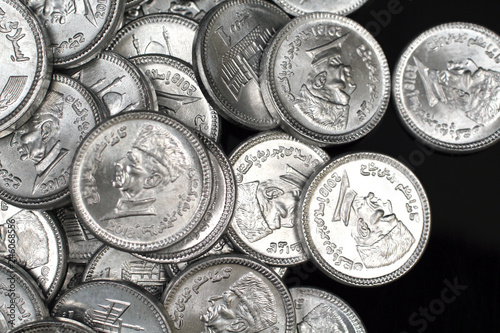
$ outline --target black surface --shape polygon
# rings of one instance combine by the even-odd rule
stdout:
[[[352,144],[326,149],[332,158],[340,154],[357,151],[371,151],[386,154],[398,159],[412,169],[421,182],[428,195],[431,207],[431,236],[426,250],[417,265],[401,278],[384,286],[367,288],[347,286],[331,280],[310,263],[292,269],[285,279],[288,286],[316,286],[330,291],[342,298],[356,310],[369,332],[500,332],[500,219],[498,215],[500,204],[498,189],[500,182],[500,143],[474,154],[454,155],[435,152],[418,143],[403,128],[391,103],[379,126],[366,137]],[[496,0],[371,0],[349,17],[366,27],[373,33],[385,52],[392,72],[404,47],[422,32],[436,25],[458,21],[475,23],[500,33],[500,2]],[[231,125],[224,121],[222,141],[226,152],[230,153],[237,144],[255,133]],[[396,14],[386,15],[383,25],[377,20],[377,13],[387,13],[390,7],[398,9]],[[458,285],[455,295],[448,285]]]

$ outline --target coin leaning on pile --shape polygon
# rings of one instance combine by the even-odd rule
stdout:
[[[365,0],[347,1],[320,14],[311,3],[288,0],[168,1],[164,2],[96,0],[32,1],[0,0],[0,66],[0,216],[0,273],[7,278],[0,280],[0,332],[33,332],[51,327],[64,332],[108,331],[199,332],[314,332],[332,328],[345,332],[367,332],[358,314],[336,295],[312,288],[289,289],[281,279],[289,267],[311,260],[332,280],[353,286],[379,286],[401,277],[420,260],[429,238],[431,218],[428,198],[416,175],[390,156],[367,152],[329,157],[322,148],[359,140],[375,128],[385,114],[390,94],[390,74],[384,54],[374,37],[353,20],[342,16],[361,6]],[[393,80],[395,105],[405,126],[424,143],[447,152],[466,152],[483,149],[498,141],[500,119],[496,99],[500,55],[484,51],[500,48],[500,37],[476,24],[452,23],[429,29],[408,46],[400,60]],[[249,130],[262,131],[240,142],[233,152],[224,151],[218,141],[225,138],[220,117]],[[470,50],[468,59],[455,59],[464,45]]]

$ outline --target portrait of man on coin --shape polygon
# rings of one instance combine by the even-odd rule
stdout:
[[[321,303],[308,313],[297,325],[298,333],[350,333],[346,325],[343,321],[338,312],[333,308],[323,303]]]
[[[119,190],[121,197],[112,211],[100,219],[105,220],[133,216],[140,216],[157,215],[155,204],[157,194],[179,178],[189,167],[187,158],[182,152],[178,142],[166,131],[154,125],[144,125],[141,129],[131,147],[121,158],[114,163],[115,172],[113,186]]]
[[[34,165],[36,173],[32,194],[41,189],[41,186],[50,174],[61,162],[68,155],[69,150],[63,147],[60,137],[61,126],[60,121],[63,117],[64,103],[63,94],[55,91],[49,91],[41,107],[35,113],[29,121],[14,133],[10,143],[12,147],[16,147],[22,161],[30,160]]]
[[[352,70],[351,66],[345,65],[342,56],[342,45],[348,38],[350,34],[346,34],[326,44],[306,51],[311,59],[311,69],[308,75],[306,83],[302,85],[301,89],[295,102],[295,107],[301,112],[320,124],[335,130],[342,130],[346,128],[349,114],[349,107],[350,95],[356,90],[356,85],[351,75]]]
[[[364,197],[358,195],[350,186],[347,173],[343,173],[339,197],[332,221],[335,223],[342,223],[351,230],[351,236],[355,242],[357,251],[363,263],[366,268],[376,268],[386,266],[394,263],[405,255],[410,249],[415,240],[412,234],[403,223],[396,216],[393,212],[391,202],[382,200],[370,192]]]
[[[201,315],[200,319],[205,325],[205,330],[201,333],[230,333],[234,332],[243,333],[258,333],[271,327],[277,323],[276,302],[272,292],[262,279],[250,272],[242,277],[232,285],[220,296],[211,297],[209,300],[210,305],[205,314]]]

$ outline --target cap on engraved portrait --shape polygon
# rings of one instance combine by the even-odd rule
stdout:
[[[342,319],[337,311],[333,308],[323,303],[321,303],[312,310],[303,318],[301,322],[297,324],[297,328],[299,333],[348,333],[349,331],[346,325]]]
[[[47,94],[43,103],[41,106],[33,116],[33,121],[36,125],[41,122],[48,116],[58,119],[56,120],[62,119],[63,115],[64,96],[63,94],[53,90],[50,90]],[[59,123],[57,120],[57,124]]]
[[[312,63],[313,65],[330,58],[340,58],[341,54],[341,49],[342,45],[348,37],[350,33],[348,33],[328,43],[312,49],[305,51],[313,58]]]

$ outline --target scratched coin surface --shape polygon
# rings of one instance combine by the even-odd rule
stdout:
[[[334,1],[330,0],[272,0],[290,14],[290,15],[299,16],[309,13],[316,12],[328,12],[340,15],[346,15],[351,13],[363,5],[368,0],[338,0]]]
[[[85,324],[97,332],[134,332],[139,331],[161,333],[170,333],[171,331],[167,323],[165,310],[159,302],[152,296],[133,284],[124,282],[102,280],[86,282],[69,291],[60,298],[53,307],[51,316],[69,318]]]
[[[0,201],[0,256],[6,259],[13,255],[15,262],[33,278],[43,293],[47,302],[51,301],[56,295],[62,285],[66,273],[67,257],[67,249],[65,240],[59,227],[51,215],[44,211],[32,211],[19,208]]]
[[[397,65],[394,77],[394,97],[399,114],[406,128],[420,140],[436,149],[453,153],[465,153],[480,150],[497,142],[500,138],[500,36],[493,32],[480,26],[468,23],[449,23],[432,28],[419,36],[406,48]]]
[[[84,141],[77,152],[72,170],[71,195],[75,209],[80,219],[91,232],[106,243],[125,251],[142,252],[151,252],[170,246],[188,235],[201,220],[208,206],[212,188],[212,172],[209,160],[202,143],[187,127],[168,117],[158,113],[139,111],[120,114],[111,118],[96,128]]]
[[[421,256],[427,243],[430,229],[430,210],[426,195],[420,183],[413,173],[398,161],[384,155],[373,153],[357,153],[347,155],[331,162],[312,178],[308,185],[303,200],[300,220],[303,238],[313,259],[324,272],[334,279],[347,284],[361,286],[372,286],[384,284],[398,278],[412,268]]]
[[[136,254],[139,258],[156,262],[165,263],[176,263],[195,259],[210,249],[222,236],[226,230],[234,210],[236,192],[234,176],[231,165],[222,150],[215,143],[205,136],[200,135],[201,140],[207,149],[209,158],[213,169],[213,187],[211,199],[207,210],[201,221],[189,235],[179,242],[169,247],[157,252],[140,254]]]
[[[50,318],[29,323],[21,326],[9,332],[10,333],[91,333],[95,332],[91,328],[76,321],[70,319],[64,318],[54,318]]]
[[[218,141],[220,133],[220,120],[218,114],[209,103],[203,94],[196,79],[194,72],[190,65],[176,58],[159,55],[145,55],[135,57],[130,59],[148,78],[151,82],[156,92],[160,111],[177,120],[189,127],[198,131],[208,136],[213,140]]]
[[[12,256],[8,259],[0,258],[0,332],[5,332],[22,325],[34,321],[43,319],[49,316],[48,310],[44,302],[41,290],[36,286],[36,282],[21,268],[14,263],[15,258]]]
[[[274,131],[257,135],[245,141],[231,153],[230,160],[235,172],[237,187],[236,206],[228,231],[229,236],[234,244],[245,253],[268,264],[286,266],[298,264],[307,260],[308,256],[300,241],[297,220],[300,196],[309,177],[329,160],[328,155],[320,148],[303,143],[289,135],[278,131]]]
[[[54,74],[47,94],[42,104],[27,123],[8,136],[0,139],[1,162],[4,175],[0,185],[0,198],[17,206],[35,209],[49,209],[66,204],[69,200],[69,190],[70,170],[74,154],[78,145],[84,137],[102,118],[100,105],[81,84],[67,76],[59,74]]]
[[[117,250],[108,246],[103,246],[89,262],[83,274],[83,282],[100,279],[106,279],[118,281],[128,281],[137,285],[145,289],[158,299],[160,299],[166,285],[170,279],[163,264],[145,261],[134,256],[130,253]]]
[[[80,65],[90,60],[109,43],[119,26],[123,17],[125,2],[116,0],[23,0],[36,14],[38,18],[47,31],[50,42],[46,44],[51,46],[54,57],[54,66],[60,68],[68,68]]]
[[[145,110],[158,111],[158,106],[155,92],[149,79],[135,66],[123,57],[115,53],[108,51],[103,51],[96,58],[78,69],[72,76],[97,95],[106,107],[108,114],[112,116],[124,111],[137,110]]]
[[[195,69],[204,87],[225,118],[242,126],[258,130],[267,130],[277,127],[277,122],[267,110],[261,96],[259,84],[259,65],[263,50],[277,30],[278,30],[291,20],[280,8],[268,2],[259,0],[232,0],[223,2],[215,7],[207,14],[202,22],[194,45]]]
[[[313,288],[299,287],[290,289],[294,304],[297,320],[297,333],[329,332],[350,333],[367,333],[359,317],[351,307],[338,297],[325,291]]]
[[[295,136],[317,145],[326,146],[354,141],[364,136],[377,125],[386,110],[390,94],[390,79],[388,64],[381,47],[369,32],[356,22],[348,18],[328,13],[313,13],[296,18],[280,31],[266,51],[265,56],[261,64],[264,72],[261,82],[263,97],[268,108],[279,115],[281,127]]]
[[[44,31],[39,22],[29,9],[19,1],[1,0],[0,5],[0,53],[0,110],[0,137],[6,136],[26,122],[41,103],[49,85],[52,71],[52,53]]]
[[[173,280],[165,292],[162,301],[168,313],[168,322],[174,332],[202,332],[206,333],[221,332],[279,332],[290,333],[295,332],[295,315],[291,297],[286,287],[276,274],[259,262],[244,256],[230,255],[204,259],[189,267]]]
[[[178,15],[166,14],[155,14],[142,17],[133,21],[120,29],[108,47],[108,49],[128,58],[135,56],[149,54],[158,54],[167,55],[178,58],[191,64],[193,58],[192,53],[193,43],[198,27],[198,23],[190,19]]]

